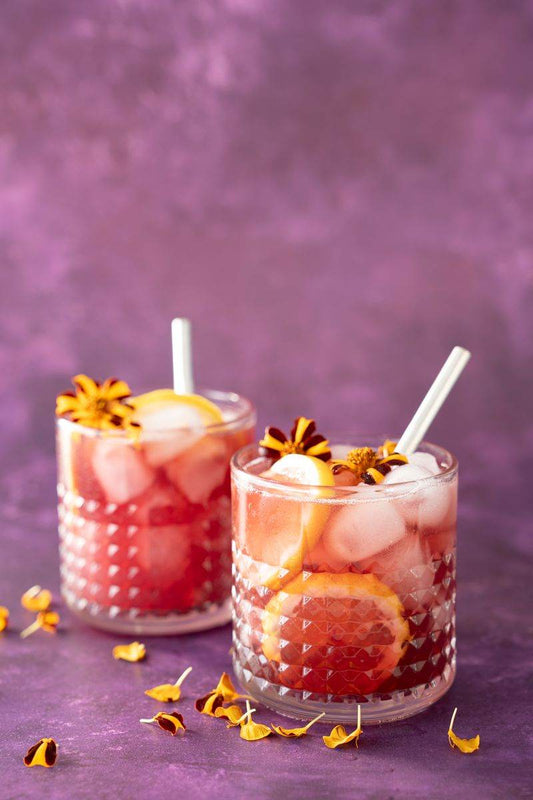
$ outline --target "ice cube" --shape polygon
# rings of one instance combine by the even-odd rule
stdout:
[[[94,472],[103,490],[108,502],[119,504],[125,503],[143,493],[155,481],[155,474],[145,462],[140,451],[136,450],[132,443],[119,440],[103,438],[96,440],[92,456],[92,464]]]
[[[206,436],[170,462],[165,468],[168,478],[188,499],[192,503],[205,504],[214,490],[224,482],[228,468],[229,457],[225,443],[220,437]]]
[[[340,563],[349,564],[368,558],[399,540],[406,534],[405,522],[393,503],[385,499],[381,498],[346,505],[331,515],[323,534],[323,543],[332,567]]]
[[[156,405],[152,408],[145,409],[137,415],[142,427],[141,438],[148,463],[154,466],[160,466],[169,461],[191,446],[203,436],[205,428],[202,417],[198,410],[186,404],[169,403],[168,405]]]
[[[136,537],[137,553],[137,559],[140,566],[147,574],[148,581],[159,589],[167,589],[181,580],[190,562],[191,538],[191,527],[187,525],[169,525],[144,528],[140,529]]]
[[[432,474],[439,474],[441,470],[435,457],[429,453],[418,451],[409,456],[409,463],[426,469]]]
[[[435,480],[427,482],[418,486],[406,487],[406,495],[397,499],[398,506],[402,511],[409,525],[415,525],[421,528],[436,527],[442,524],[452,513],[453,501],[453,488],[447,483]],[[407,481],[415,481],[429,477],[433,474],[426,468],[413,463],[395,467],[385,478],[383,484],[400,484]]]

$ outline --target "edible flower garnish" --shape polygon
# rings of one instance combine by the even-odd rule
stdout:
[[[80,374],[71,379],[76,392],[68,391],[58,396],[56,402],[56,416],[65,417],[80,424],[102,430],[110,430],[123,429],[134,432],[140,430],[140,424],[133,421],[134,407],[125,400],[132,395],[130,389],[126,382],[113,378],[109,378],[101,384],[85,375]]]
[[[479,749],[480,745],[480,736],[478,735],[470,739],[464,739],[457,737],[453,730],[453,724],[458,710],[456,706],[453,712],[448,731],[448,738],[451,748],[457,747],[462,753],[472,753]]]
[[[243,718],[243,712],[241,707],[235,704],[227,707],[220,706],[214,710],[214,716],[218,718],[223,718],[227,720],[227,728],[238,726]]]
[[[378,448],[377,457],[381,459],[387,456],[392,455],[392,453],[396,452],[397,442],[389,439],[386,439],[380,447]]]
[[[295,421],[288,438],[280,429],[272,426],[267,427],[263,438],[259,443],[259,449],[261,453],[275,459],[294,453],[312,456],[324,461],[329,461],[331,454],[328,440],[320,434],[316,433],[316,425],[314,420],[299,416]]]
[[[320,714],[305,725],[305,726],[298,728],[289,729],[278,726],[272,725],[272,730],[279,735],[286,738],[298,738],[307,734],[309,728],[325,715],[325,712],[323,712]]]
[[[24,593],[21,598],[21,604],[25,609],[33,612],[46,611],[50,607],[52,599],[52,595],[50,591],[46,589],[43,589],[38,585],[33,586]]]
[[[53,738],[42,738],[37,743],[30,747],[23,760],[26,767],[42,766],[49,768],[55,765],[57,758],[57,745]]]
[[[112,654],[114,659],[119,660],[124,660],[130,662],[138,662],[143,660],[146,655],[146,649],[144,644],[136,641],[126,645],[120,645],[113,647]]]
[[[406,456],[396,452],[393,453],[377,460],[375,466],[370,467],[361,475],[361,479],[365,484],[370,485],[378,484],[382,482],[387,474],[390,472],[393,466],[402,465],[408,463],[408,459]]]
[[[361,720],[361,709],[358,705],[357,716],[357,728],[349,734],[347,732],[343,725],[338,725],[333,728],[329,736],[323,736],[323,740],[326,747],[333,749],[351,742],[355,740],[356,745],[358,748],[358,741],[359,737],[362,733]]]
[[[240,733],[241,738],[247,741],[255,741],[263,739],[272,734],[272,730],[264,724],[256,723],[252,720],[252,715],[255,711],[255,709],[251,709],[248,699],[246,702],[246,711],[241,719],[240,724],[241,728]]]
[[[246,695],[239,694],[235,689],[230,677],[226,672],[223,672],[219,681],[216,687],[204,696],[197,699],[195,703],[195,707],[198,712],[211,716],[215,716],[215,710],[221,706],[226,702],[231,702],[236,699],[246,697]]]
[[[174,684],[164,684],[156,686],[151,689],[145,691],[145,694],[150,697],[161,702],[177,702],[181,696],[181,686],[183,682],[192,670],[192,667],[188,667],[177,680]]]
[[[50,633],[55,633],[58,624],[60,620],[59,613],[52,611],[40,611],[37,615],[36,620],[29,626],[20,633],[21,638],[25,638],[40,629]]]
[[[164,730],[169,732],[174,736],[181,730],[186,731],[186,726],[182,715],[175,711],[168,713],[160,712],[150,719],[140,719],[140,723],[147,724],[151,724],[155,723]]]
[[[9,619],[9,612],[8,607],[0,606],[0,632],[4,631],[7,628]]]
[[[350,470],[357,479],[361,479],[362,474],[376,463],[376,453],[371,447],[359,447],[351,450],[344,459],[336,459],[332,460],[330,466],[334,475],[343,470]]]
[[[334,474],[344,470],[350,470],[356,478],[367,484],[372,485],[382,482],[386,474],[391,471],[393,466],[404,464],[408,461],[407,457],[394,451],[389,453],[389,448],[396,443],[387,440],[379,450],[387,455],[380,456],[371,447],[361,447],[351,450],[344,459],[333,459],[330,466]]]

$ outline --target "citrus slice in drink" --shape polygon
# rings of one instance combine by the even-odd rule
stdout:
[[[401,658],[409,640],[409,626],[403,615],[403,608],[397,594],[371,574],[343,573],[317,573],[301,572],[267,603],[262,615],[263,653],[269,660],[278,664],[279,679],[282,684],[294,689],[336,695],[365,695],[374,692],[392,673]]]
[[[245,547],[252,559],[258,562],[258,581],[275,592],[301,570],[305,554],[316,545],[329,514],[329,505],[315,501],[328,496],[329,487],[334,486],[333,474],[326,464],[315,457],[297,454],[288,454],[277,461],[261,476],[277,481],[278,487],[274,486],[267,492],[242,492],[238,501],[246,503],[246,509],[236,508],[236,516],[241,510],[246,521]],[[303,496],[289,496],[286,486],[318,487],[306,489]]]
[[[161,466],[192,445],[204,435],[206,427],[224,422],[220,408],[206,398],[196,394],[184,395],[175,394],[172,389],[159,389],[129,399],[135,410],[133,419],[141,425],[140,441],[144,446],[148,463],[154,466]]]

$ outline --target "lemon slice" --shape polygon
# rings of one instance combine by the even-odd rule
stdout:
[[[224,422],[223,416],[219,408],[204,397],[195,394],[187,395],[178,395],[170,389],[159,389],[132,398],[128,401],[134,408],[133,419],[141,425],[140,441],[145,450],[148,463],[158,467],[170,461],[205,435],[207,427]]]
[[[334,486],[333,474],[326,464],[315,457],[297,454],[288,454],[277,461],[261,476],[279,481],[279,493],[259,493],[249,496],[251,508],[247,516],[246,533],[247,547],[253,559],[263,562],[260,572],[260,581],[266,587],[276,591],[301,570],[306,553],[315,547],[329,515],[328,505],[315,502],[319,498],[328,496],[328,487]],[[316,489],[309,489],[309,502],[302,498],[288,498],[283,485],[296,485],[321,487]]]
[[[302,573],[298,575],[270,600],[262,613],[263,653],[270,661],[287,664],[283,674],[283,683],[302,689],[300,684],[307,667],[321,660],[324,652],[328,651],[329,669],[322,679],[324,685],[313,689],[322,693],[345,694],[367,694],[376,690],[392,673],[401,658],[410,639],[409,626],[403,615],[404,609],[397,595],[387,586],[371,574],[341,573]],[[301,661],[294,661],[294,652],[301,653]]]

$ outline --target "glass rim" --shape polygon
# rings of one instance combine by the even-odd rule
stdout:
[[[250,486],[256,489],[296,499],[305,499],[309,502],[331,503],[340,502],[370,502],[386,498],[399,497],[452,480],[458,472],[458,460],[451,452],[440,446],[424,440],[419,444],[418,448],[425,448],[424,452],[449,461],[448,465],[439,473],[416,479],[392,484],[377,484],[370,486],[363,484],[352,486],[323,486],[299,484],[286,484],[267,477],[256,475],[246,470],[246,466],[255,458],[260,456],[258,442],[244,445],[233,455],[230,462],[232,479],[236,482],[244,481]],[[341,441],[331,440],[331,447],[343,446]],[[372,437],[361,437],[361,441],[369,441]],[[355,440],[352,436],[343,441]]]
[[[200,388],[195,393],[212,400],[216,403],[217,398],[220,402],[228,402],[236,404],[242,403],[243,407],[233,418],[203,426],[201,430],[206,434],[219,433],[225,433],[232,430],[243,428],[248,424],[256,424],[257,414],[255,406],[248,398],[235,392],[220,390]],[[105,430],[84,425],[64,417],[55,417],[56,427],[67,427],[74,431],[93,437],[106,437],[134,440],[134,436],[129,432],[121,428]],[[171,428],[152,429],[149,434],[156,437],[197,430],[191,426],[179,426]]]

